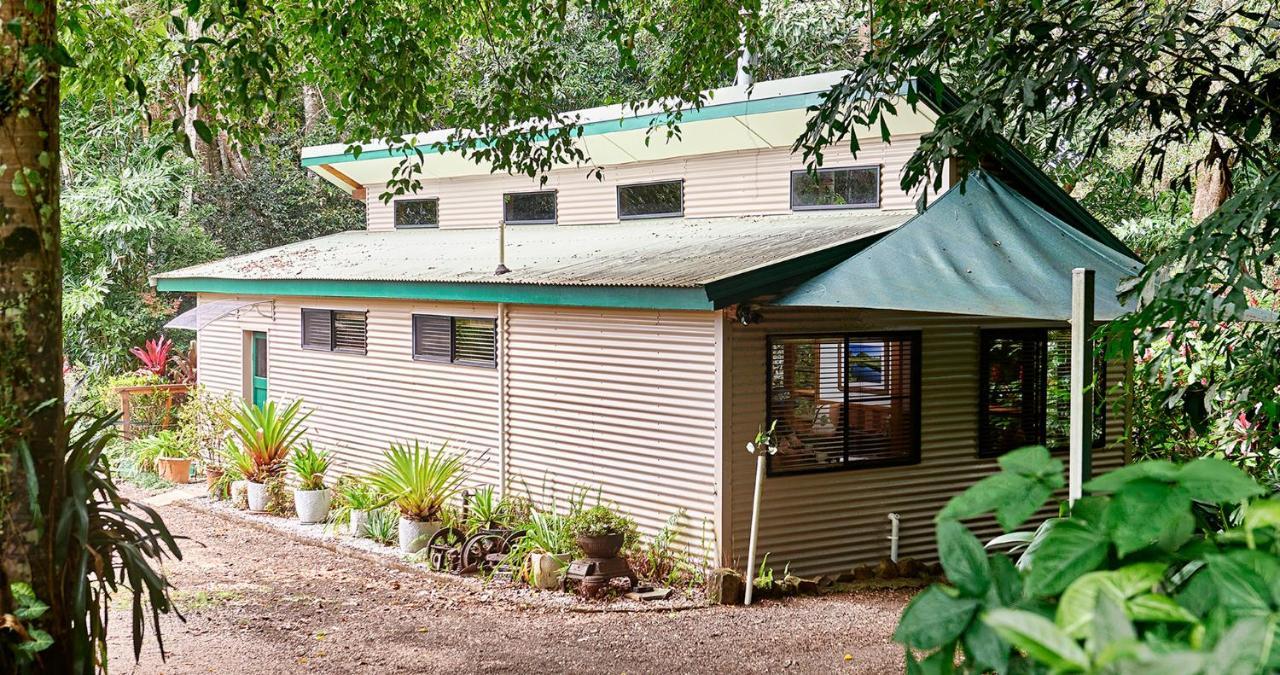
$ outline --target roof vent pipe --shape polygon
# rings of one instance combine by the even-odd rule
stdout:
[[[498,265],[494,272],[495,276],[500,276],[510,272],[509,268],[505,265],[505,219],[501,219],[498,224]]]
[[[737,71],[734,86],[745,89],[753,86],[753,77],[750,71],[755,63],[755,58],[748,48],[747,43],[747,24],[746,20],[751,14],[750,10],[744,8],[739,10],[740,19],[739,48],[739,54],[737,64]]]

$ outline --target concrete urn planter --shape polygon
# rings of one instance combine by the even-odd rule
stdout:
[[[191,458],[177,457],[160,457],[157,461],[157,472],[163,479],[176,484],[188,484],[192,462]]]
[[[558,588],[563,571],[571,561],[571,554],[532,553],[530,562],[533,587],[545,590],[553,590]]]
[[[356,510],[352,509],[349,514],[348,531],[349,535],[355,537],[363,537],[365,534],[365,526],[368,520],[369,515],[369,511],[365,510]]]
[[[414,553],[424,548],[428,540],[442,525],[438,522],[428,522],[412,520],[401,517],[399,521],[399,548],[402,553]]]
[[[266,510],[268,499],[268,493],[266,484],[249,481],[246,485],[248,506],[248,511],[262,512]]]
[[[233,504],[236,504],[241,495],[246,495],[247,500],[247,492],[249,481],[243,479],[234,481],[230,484],[230,495],[229,497]]]
[[[330,489],[325,488],[318,490],[306,490],[294,489],[294,495],[295,509],[300,521],[307,524],[321,523],[326,520],[330,506],[332,494]]]

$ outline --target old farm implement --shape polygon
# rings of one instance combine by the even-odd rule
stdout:
[[[525,535],[524,531],[511,528],[500,522],[501,516],[498,509],[492,508],[494,502],[491,488],[486,488],[480,491],[469,490],[464,492],[460,516],[453,525],[443,527],[430,537],[426,546],[428,567],[435,571],[463,574],[481,573],[486,574],[494,573],[511,550],[513,544]]]

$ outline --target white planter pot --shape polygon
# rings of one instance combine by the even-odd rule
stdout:
[[[429,538],[440,528],[440,522],[426,522],[411,520],[402,517],[399,521],[399,548],[402,553],[414,553],[425,547]]]
[[[349,519],[348,528],[349,536],[357,537],[361,537],[365,535],[365,526],[368,520],[369,512],[365,510],[351,510]]]
[[[249,481],[245,480],[232,481],[230,488],[231,501],[234,505],[241,495],[246,493]]]
[[[552,590],[558,588],[563,570],[567,567],[573,557],[569,554],[532,553],[531,558],[532,582],[535,587],[546,590]]]
[[[318,490],[305,490],[294,489],[295,509],[301,523],[323,523],[327,518],[331,500],[331,490],[325,488]]]
[[[249,481],[246,487],[247,492],[248,510],[260,512],[265,511],[268,503],[268,493],[266,484]]]

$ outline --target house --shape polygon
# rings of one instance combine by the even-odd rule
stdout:
[[[474,463],[473,481],[546,500],[586,485],[628,512],[650,533],[682,511],[682,541],[712,562],[745,564],[755,463],[744,447],[762,425],[777,419],[782,450],[771,458],[763,498],[759,551],[803,574],[841,570],[888,555],[891,513],[899,516],[901,555],[933,558],[933,516],[949,497],[995,470],[999,454],[1031,442],[1066,447],[1066,319],[1057,300],[1069,297],[1071,267],[1098,268],[1098,316],[1119,312],[1114,283],[1137,267],[1132,252],[1009,145],[998,149],[962,192],[952,174],[924,212],[900,186],[902,165],[948,101],[928,99],[917,113],[904,104],[889,122],[891,143],[865,129],[862,152],[831,148],[815,180],[791,148],[813,103],[841,74],[830,73],[714,91],[708,105],[685,114],[682,140],[644,142],[650,113],[607,107],[582,111],[585,150],[605,171],[598,181],[580,166],[551,171],[546,182],[498,173],[450,154],[426,153],[421,191],[384,202],[380,197],[400,157],[374,146],[353,157],[342,145],[304,148],[303,165],[367,204],[367,230],[338,234],[157,275],[158,290],[196,293],[199,305],[185,325],[199,329],[200,383],[256,401],[305,399],[313,441],[336,452],[344,472],[370,468],[391,440],[450,441]],[[1095,469],[1124,461],[1126,368],[1118,361],[1101,369]],[[506,274],[498,275],[500,221],[504,221]],[[865,256],[872,274],[855,281]]]

